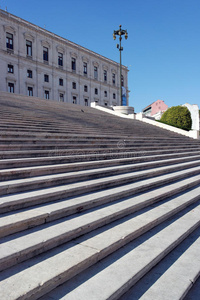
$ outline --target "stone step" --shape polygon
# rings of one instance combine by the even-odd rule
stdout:
[[[196,250],[196,242],[198,242],[200,235],[200,226],[195,230],[182,242],[172,251],[165,257],[154,267],[148,272],[135,284],[124,294],[118,299],[122,300],[143,299],[153,300],[151,299],[156,299],[160,300],[165,299],[172,299],[177,300],[181,299],[188,300],[199,300],[199,291],[200,291],[198,282],[200,282],[200,276],[198,280],[195,268],[198,268],[198,273],[200,270],[199,259],[199,255],[192,255],[192,257],[189,257],[193,251],[199,251],[199,245]],[[50,296],[50,300],[55,298]],[[187,290],[191,288],[191,290]]]
[[[66,152],[75,151],[73,150],[80,151],[91,151],[95,149],[97,151],[102,151],[102,149],[110,149],[110,151],[119,151],[119,149],[124,149],[127,151],[137,151],[141,150],[142,151],[146,151],[159,150],[160,148],[168,150],[169,149],[169,145],[165,144],[149,145],[142,144],[144,145],[135,144],[131,145],[123,143],[103,144],[92,143],[86,144],[87,143],[79,144],[75,144],[67,143],[63,144],[55,143],[51,143],[53,144],[34,145],[34,144],[6,145],[0,145],[0,152],[5,151],[7,150],[11,152],[12,151],[16,152],[17,151],[23,151],[28,150],[26,151],[52,150],[60,150],[60,149]],[[181,145],[182,150],[183,149],[189,149],[189,148],[197,150],[199,148],[200,151],[200,146],[188,145]],[[180,145],[177,144],[175,147],[173,144],[173,149],[179,149]]]
[[[91,154],[92,155],[99,159],[102,153],[105,158],[108,154],[111,158],[111,155],[116,156],[119,152],[122,158],[132,152],[132,156],[139,155],[150,155],[153,153],[157,154],[172,153],[178,152],[179,153],[186,152],[190,151],[191,152],[199,150],[199,147],[194,146],[192,147],[182,147],[173,148],[175,147],[163,149],[158,147],[157,149],[151,150],[146,147],[145,149],[140,148],[138,152],[138,147],[130,150],[122,147],[122,148],[118,147],[107,150],[102,148],[96,149],[90,148],[92,149],[81,149],[77,150],[69,149],[61,149],[39,150],[21,150],[15,151],[13,148],[13,151],[0,151],[0,159],[26,158],[37,157],[42,157],[49,156],[47,157],[58,156],[64,156],[68,155],[72,156],[73,161],[77,159],[77,155],[79,162],[81,158],[88,160]],[[81,157],[81,155],[86,157]]]
[[[166,157],[162,157],[162,160],[154,160],[157,158],[152,159],[151,158],[149,162],[145,162],[139,163],[133,161],[133,158],[111,160],[103,161],[96,161],[76,163],[60,164],[41,166],[32,167],[16,168],[0,170],[0,181],[4,181],[9,180],[26,178],[51,174],[59,174],[67,172],[88,170],[101,168],[106,167],[108,171],[112,167],[117,166],[119,171],[124,172],[128,172],[132,170],[136,171],[139,170],[145,170],[154,167],[169,165],[185,162],[194,161],[200,159],[200,154],[198,155],[174,158],[164,159]],[[123,168],[128,168],[124,171]],[[134,166],[132,163],[134,162]]]
[[[198,232],[200,232],[198,216],[197,216],[200,211],[199,205],[177,219],[175,219],[173,223],[165,222],[169,226],[164,227],[158,226],[157,230],[152,229],[152,234],[148,233],[125,246],[124,248],[119,250],[102,261],[99,265],[92,267],[78,275],[73,279],[60,286],[51,292],[40,298],[40,300],[55,299],[75,300],[88,299],[94,300],[115,299],[143,299],[143,297],[139,298],[136,297],[126,298],[127,295],[121,296],[136,283],[150,270],[158,263],[169,253],[174,250],[185,239],[198,228]],[[170,297],[162,298],[162,290],[158,290],[155,298],[144,298],[149,300],[154,299],[170,299],[177,300],[183,298]],[[177,278],[174,280],[172,279],[173,284],[176,285]],[[170,290],[168,296],[174,292]],[[87,246],[87,240],[83,243]],[[183,281],[181,289],[184,289]]]
[[[0,237],[2,237],[18,232],[57,220],[64,217],[71,215],[109,203],[123,200],[123,208],[117,217],[123,216],[125,211],[126,214],[131,213],[159,201],[185,191],[190,188],[200,185],[200,175],[197,175],[192,178],[183,179],[178,182],[172,183],[162,187],[155,188],[141,194],[135,194],[134,198],[131,189],[134,185],[126,185],[119,189],[119,187],[93,193],[90,195],[84,195],[76,197],[67,198],[58,202],[49,203],[27,209],[19,210],[13,214],[13,212],[2,215],[0,219]],[[128,197],[132,200],[126,199]]]
[[[3,213],[15,210],[24,208],[35,205],[53,201],[57,201],[63,199],[67,197],[72,197],[80,195],[85,193],[89,193],[118,186],[120,190],[122,196],[125,196],[143,191],[143,192],[151,188],[155,188],[164,185],[162,184],[167,184],[199,174],[199,167],[192,168],[163,175],[162,175],[148,179],[140,180],[141,181],[136,180],[134,183],[130,183],[133,179],[129,177],[130,179],[129,185],[127,182],[127,176],[124,177],[124,182],[122,179],[124,175],[118,176],[118,181],[114,175],[111,180],[107,178],[92,180],[87,182],[83,181],[78,183],[73,183],[69,185],[63,185],[55,187],[42,189],[16,194],[4,196],[0,196],[0,212]],[[124,194],[124,188],[126,191],[128,186],[128,193]]]
[[[88,163],[88,165],[95,163],[101,166],[113,165],[119,163],[119,165],[126,163],[133,163],[153,161],[160,160],[168,159],[185,157],[189,155],[192,160],[192,157],[200,154],[200,151],[192,151],[182,152],[181,149],[177,152],[169,151],[156,151],[142,152],[138,151],[132,152],[113,153],[111,152],[87,154],[87,156],[82,154],[71,156],[56,156],[56,151],[53,156],[43,157],[24,158],[10,159],[6,159],[0,160],[0,166],[1,170],[13,168],[25,167],[29,167],[30,169],[35,167],[39,168],[43,168],[45,165],[49,166],[53,164],[60,164],[60,166],[66,163],[75,167],[82,164],[83,164],[84,169]]]
[[[139,298],[142,300],[151,300],[155,299],[162,300],[166,300],[171,299],[176,300],[183,299],[195,282],[199,276],[200,272],[200,259],[199,255],[200,245],[200,235],[190,247],[186,250],[162,276]]]
[[[185,162],[181,163],[177,163],[173,165],[161,166],[151,168],[150,165],[147,170],[142,168],[141,163],[136,166],[134,164],[122,166],[118,166],[95,169],[90,170],[76,171],[66,173],[47,175],[22,179],[18,179],[0,182],[0,195],[7,195],[16,193],[20,193],[25,191],[39,189],[43,189],[51,187],[56,187],[58,185],[74,184],[78,189],[79,181],[82,186],[80,190],[84,191],[83,184],[87,187],[93,185],[97,187],[103,188],[110,187],[140,180],[148,178],[156,177],[161,175],[179,171],[184,169],[186,173],[191,170],[195,170],[193,174],[200,172],[200,160],[199,158],[194,161]]]
[[[136,247],[132,249],[130,242],[161,223],[167,220],[179,211],[177,205],[183,209],[184,205],[184,201],[188,201],[188,197],[182,195],[180,198],[172,199],[164,203],[149,210],[136,214],[130,215],[128,219],[124,218],[119,223],[118,221],[83,236],[77,239],[57,247],[48,251],[0,273],[0,297],[6,300],[19,299],[37,299],[58,286],[114,252],[123,247],[123,251],[128,248],[129,252],[120,257],[106,268],[88,280],[83,284],[65,296],[69,299],[103,299],[116,299],[124,293],[139,279],[183,240],[200,225],[199,215],[200,213],[200,205],[198,201],[195,207],[159,232]],[[199,197],[199,190],[196,196]],[[24,282],[20,286],[19,282]],[[10,248],[6,249],[12,252]]]

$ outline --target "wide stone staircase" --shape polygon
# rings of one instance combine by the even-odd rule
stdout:
[[[187,138],[165,130],[145,124],[139,121],[118,118],[91,108],[0,92],[0,243],[0,300],[25,299],[56,300],[61,299],[77,300],[134,299],[173,299],[200,300],[200,141]]]

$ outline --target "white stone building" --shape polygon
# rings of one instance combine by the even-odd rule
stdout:
[[[85,105],[90,105],[90,103],[95,101],[100,105],[111,106],[120,105],[119,94],[119,63],[113,61],[48,31],[0,9],[0,91],[4,91],[55,100]],[[122,65],[122,83],[127,92],[127,106],[128,104],[128,68]]]

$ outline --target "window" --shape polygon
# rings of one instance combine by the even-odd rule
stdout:
[[[77,100],[76,102],[76,96],[73,96],[72,103],[75,104],[76,104]]]
[[[32,70],[27,70],[27,76],[28,78],[32,78],[33,77],[32,74]]]
[[[63,86],[63,79],[61,78],[59,78],[59,85],[62,86]]]
[[[121,75],[121,85],[124,86],[124,77],[125,76]]]
[[[75,71],[76,69],[76,59],[74,58],[72,58],[71,65],[72,70]]]
[[[107,97],[107,91],[104,91],[104,97]]]
[[[7,49],[12,49],[13,50],[14,49],[13,42],[13,34],[7,33],[6,34],[6,45]]]
[[[8,73],[14,73],[14,66],[12,64],[8,64]]]
[[[107,82],[107,72],[108,71],[104,70],[104,82]]]
[[[26,40],[26,55],[28,56],[32,56],[32,42],[28,40]]]
[[[112,73],[112,82],[114,86],[115,84],[115,73]]]
[[[12,83],[8,82],[8,92],[13,93],[14,93],[14,83]]]
[[[33,96],[33,88],[32,87],[28,87],[28,96]]]
[[[86,85],[84,85],[84,92],[88,92],[88,86]]]
[[[59,95],[59,101],[64,102],[64,95],[65,94],[61,93]]]
[[[63,54],[62,53],[58,53],[58,64],[59,66],[63,66]]]
[[[44,97],[45,99],[49,99],[49,92],[50,91],[46,90],[44,92]]]
[[[85,61],[83,64],[83,71],[84,75],[87,75],[87,63]]]
[[[76,89],[76,82],[72,82],[72,88],[75,89]]]
[[[94,79],[96,79],[97,81],[98,77],[98,69],[95,65],[94,68]]]
[[[49,59],[48,54],[48,48],[47,47],[43,47],[43,60],[47,62],[48,62]]]
[[[49,75],[45,74],[44,75],[44,80],[45,82],[49,82]]]
[[[107,102],[105,102],[105,106],[107,106]]]
[[[113,99],[116,99],[116,95],[117,94],[113,93]]]
[[[84,99],[85,105],[86,106],[88,106],[88,99]]]
[[[95,88],[95,95],[98,95],[98,90],[99,89]]]

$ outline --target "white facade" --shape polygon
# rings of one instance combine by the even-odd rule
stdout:
[[[109,59],[87,49],[28,22],[0,9],[0,90],[10,92],[60,101],[85,105],[89,105],[94,101],[100,105],[111,106],[120,105],[119,94],[119,64]],[[124,86],[127,92],[127,106],[128,104],[128,68],[122,65],[122,71]]]

